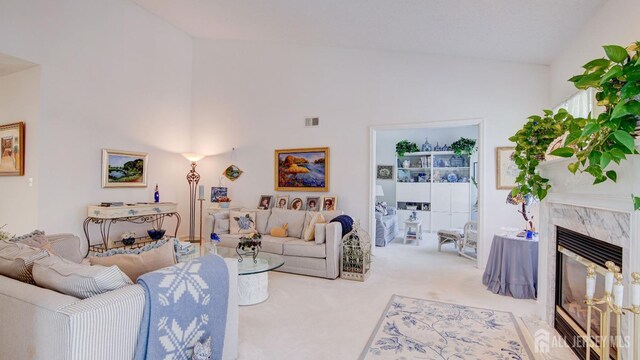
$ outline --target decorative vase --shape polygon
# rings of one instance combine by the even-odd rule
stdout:
[[[160,240],[165,235],[166,231],[167,230],[162,229],[158,230],[152,229],[148,230],[147,231],[147,232],[149,236],[152,240]]]
[[[160,198],[158,185],[157,183],[155,187],[154,198],[154,202],[157,203],[159,202]]]
[[[231,203],[227,202],[220,202],[219,205],[220,203],[220,208],[229,208],[229,204]]]
[[[127,238],[123,238],[122,240],[122,244],[126,246],[130,246],[134,244],[135,243],[135,239],[134,237],[131,237]]]

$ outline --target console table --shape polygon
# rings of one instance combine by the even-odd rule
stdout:
[[[109,241],[109,236],[111,225],[120,222],[125,222],[139,224],[150,223],[154,224],[154,228],[161,230],[165,217],[175,217],[177,221],[174,233],[176,237],[181,222],[181,218],[177,210],[177,203],[164,202],[162,203],[141,204],[118,206],[113,206],[107,207],[96,205],[91,205],[87,207],[87,217],[84,222],[83,226],[88,245],[87,256],[89,251],[104,252],[110,248]],[[89,224],[95,224],[99,226],[102,239],[102,244],[92,245],[90,240],[89,229]],[[156,241],[146,236],[136,238],[136,244],[129,246],[132,248],[137,248]]]

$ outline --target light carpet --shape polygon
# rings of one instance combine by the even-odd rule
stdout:
[[[528,360],[533,358],[519,327],[512,313],[394,295],[388,305],[362,354],[360,359],[431,359],[435,360],[454,359],[501,359]]]

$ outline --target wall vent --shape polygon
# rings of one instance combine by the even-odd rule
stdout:
[[[305,118],[305,127],[314,127],[319,126],[319,119],[318,117],[314,117],[312,118]]]

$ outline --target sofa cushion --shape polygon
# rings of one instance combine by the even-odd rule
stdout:
[[[284,251],[283,255],[294,256],[308,257],[315,258],[326,258],[326,246],[312,242],[299,239],[288,241],[284,244]]]
[[[33,278],[38,286],[82,299],[108,292],[132,284],[132,281],[115,265],[109,267],[97,265],[78,264],[64,259],[58,256],[51,256],[46,258],[35,261],[33,268]]]
[[[328,223],[329,222],[336,217],[343,214],[344,213],[340,210],[335,210],[331,211],[323,211],[319,212],[323,215],[324,220]],[[314,211],[307,211],[305,215],[304,226],[303,230],[305,233],[310,226],[311,225],[309,225],[314,215],[318,213],[318,212]]]
[[[0,274],[29,284],[35,284],[33,279],[32,270],[34,261],[47,257],[49,254],[46,250],[34,248],[24,244],[11,242],[6,240],[4,241],[0,241]]]
[[[306,227],[304,231],[303,237],[302,239],[306,241],[310,241],[314,240],[315,236],[315,225],[319,223],[325,223],[325,220],[321,212],[315,212],[313,216],[311,218],[309,223]]]
[[[324,244],[326,240],[326,223],[319,223],[315,225],[315,237],[314,239],[316,244]]]
[[[257,232],[255,223],[256,215],[256,211],[230,211],[230,234],[248,234]]]
[[[229,212],[218,212],[213,215],[214,223],[213,232],[219,234],[217,235],[224,234],[229,234],[230,231]]]
[[[117,254],[110,256],[93,256],[89,258],[91,264],[107,266],[117,265],[132,281],[136,281],[138,277],[146,273],[176,264],[175,247],[174,241],[168,241],[159,247],[137,254]]]
[[[299,238],[287,237],[273,237],[269,235],[263,235],[261,243],[262,247],[261,251],[265,251],[266,252],[275,254],[282,255],[284,251],[284,244],[290,241],[300,240]]]
[[[271,216],[269,217],[267,230],[270,234],[271,229],[275,227],[280,227],[285,224],[288,224],[289,236],[294,237],[300,239],[302,236],[303,228],[305,220],[305,212],[296,210],[281,209],[275,208],[271,210]]]
[[[52,235],[47,235],[46,237],[54,252],[58,256],[76,263],[80,263],[84,259],[87,243],[86,245],[86,240],[81,240],[79,237],[72,234],[56,234]]]
[[[255,210],[256,214],[256,229],[259,233],[263,235],[268,234],[267,229],[268,221],[271,214],[271,209],[266,209],[268,210]]]

